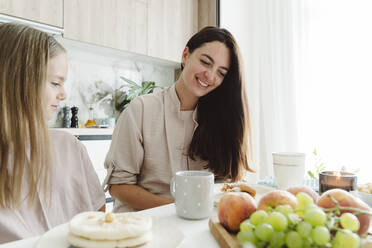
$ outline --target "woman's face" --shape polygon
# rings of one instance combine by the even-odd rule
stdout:
[[[209,42],[196,49],[191,54],[186,46],[183,52],[182,59],[184,66],[181,77],[185,84],[186,89],[191,93],[197,97],[203,96],[220,86],[229,69],[230,63],[230,52],[226,45],[218,41],[212,41],[214,42]]]
[[[46,106],[47,116],[48,120],[53,119],[52,118],[59,106],[60,102],[66,98],[66,93],[64,87],[64,83],[66,79],[68,67],[66,54],[63,51],[56,56],[50,59],[47,66],[46,99]]]

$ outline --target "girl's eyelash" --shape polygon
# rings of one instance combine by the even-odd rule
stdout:
[[[61,83],[52,82],[52,85],[57,86],[61,85],[59,84]]]
[[[199,60],[204,64],[208,65],[211,64],[203,60]]]

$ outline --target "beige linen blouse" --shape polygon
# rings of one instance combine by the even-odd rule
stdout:
[[[22,186],[22,197],[23,201],[19,209],[15,210],[5,210],[0,208],[0,243],[8,242],[39,235],[60,224],[68,222],[75,215],[80,212],[84,211],[99,210],[105,203],[105,196],[97,176],[84,146],[74,136],[62,131],[50,130],[51,150],[51,174],[52,178],[51,193],[51,200],[46,199],[43,190],[39,191],[35,204],[31,207],[28,206],[27,193],[27,171],[25,174],[25,180]]]
[[[153,193],[171,198],[169,186],[170,180],[177,171],[184,170],[203,170],[203,166],[207,164],[207,161],[187,159],[186,167],[183,167],[184,152],[186,150],[185,135],[192,135],[192,132],[186,133],[187,121],[184,121],[180,109],[180,102],[175,90],[175,85],[155,93],[138,97],[132,101],[130,105],[121,113],[114,131],[111,145],[105,161],[105,167],[108,171],[104,183],[106,191],[111,184],[136,184]],[[115,199],[114,210],[116,212],[133,211],[134,209]],[[193,131],[197,128],[196,111],[192,114],[195,125]],[[186,137],[189,143],[191,139]]]

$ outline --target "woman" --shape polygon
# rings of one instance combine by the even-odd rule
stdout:
[[[136,98],[121,114],[114,132],[110,149],[105,162],[108,173],[105,182],[112,196],[116,199],[114,211],[126,211],[150,208],[173,202],[169,190],[169,183],[173,175],[180,170],[201,170],[206,169],[213,172],[216,177],[236,181],[242,178],[247,170],[252,171],[248,165],[250,142],[250,127],[248,123],[248,108],[244,86],[243,76],[239,49],[233,37],[227,30],[213,27],[206,27],[192,37],[188,42],[182,54],[182,71],[180,77],[174,85],[157,93]]]
[[[61,100],[66,98],[64,87],[67,71],[67,59],[65,50],[53,37],[42,32],[23,25],[15,24],[0,24],[0,144],[1,148],[0,157],[0,243],[21,239],[42,234],[51,228],[68,221],[79,212],[99,209],[104,210],[105,202],[104,194],[84,146],[74,137],[64,132],[48,130],[47,122],[56,111]]]

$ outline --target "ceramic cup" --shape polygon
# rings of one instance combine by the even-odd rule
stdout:
[[[305,153],[289,152],[272,152],[273,159],[273,163],[274,175],[278,188],[279,189],[286,189],[292,186],[302,186],[305,174]]]
[[[172,179],[170,185],[170,191],[172,195],[175,200],[176,211],[177,215],[183,218],[190,219],[202,219],[210,217],[213,211],[214,195],[214,174],[210,172],[202,171],[178,171]]]

